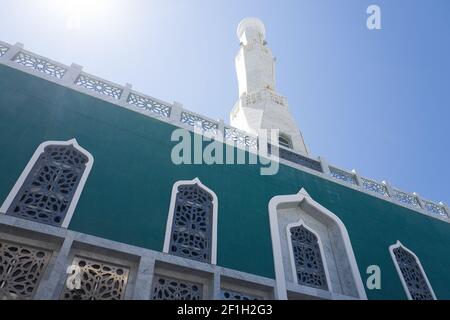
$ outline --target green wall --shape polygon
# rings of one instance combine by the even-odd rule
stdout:
[[[67,140],[74,138],[95,157],[94,165],[79,202],[69,228],[73,230],[155,250],[162,250],[172,185],[179,180],[189,180],[197,177],[217,194],[219,201],[218,247],[218,265],[273,278],[274,274],[267,205],[274,195],[297,193],[303,186],[314,199],[339,216],[347,227],[364,283],[367,265],[378,264],[382,271],[382,290],[366,291],[370,299],[405,299],[405,295],[388,250],[389,246],[399,240],[418,255],[438,298],[450,300],[450,257],[450,225],[298,170],[282,165],[276,176],[260,176],[259,166],[243,165],[173,165],[170,159],[171,150],[175,143],[170,141],[173,126],[56,85],[4,66],[0,66],[0,145],[2,152],[0,159],[0,202],[4,200],[38,145],[46,140]]]

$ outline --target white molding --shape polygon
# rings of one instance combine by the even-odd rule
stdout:
[[[67,141],[47,141],[40,144],[36,150],[23,171],[0,208],[0,214],[6,214],[14,199],[40,156],[44,151],[45,148],[50,145],[72,145],[76,149],[85,155],[88,159],[85,169],[74,194],[71,200],[71,202],[61,226],[63,229],[68,227],[83,189],[92,168],[94,160],[93,156],[86,150],[79,145],[75,138]]]
[[[212,228],[211,251],[211,264],[216,265],[217,263],[217,233],[218,211],[218,198],[216,194],[209,188],[202,183],[199,178],[196,178],[192,180],[182,180],[175,182],[172,188],[171,198],[170,203],[166,227],[165,237],[163,251],[165,253],[169,253],[172,228],[173,221],[176,203],[176,199],[178,192],[178,187],[182,185],[197,185],[203,189],[211,195],[213,199],[212,203],[213,207],[212,218]]]
[[[408,299],[412,301],[412,297],[408,287],[405,281],[397,260],[394,253],[394,249],[401,247],[413,256],[415,260],[418,265],[421,272],[432,295],[434,300],[437,300],[434,291],[422,266],[420,260],[415,253],[406,247],[398,240],[395,244],[389,246],[390,255],[393,260],[396,270],[401,281],[403,287]]]
[[[301,219],[297,222],[288,224],[286,228],[288,244],[289,253],[290,257],[291,267],[293,278],[295,283],[298,283],[298,278],[296,270],[294,253],[292,245],[292,234],[290,230],[295,227],[298,227],[302,226],[310,232],[315,235],[318,241],[319,248],[326,279],[328,289],[325,291],[333,292],[332,284],[331,283],[330,278],[327,261],[324,252],[323,247],[320,236]]]
[[[308,194],[304,188],[299,193],[292,195],[282,195],[273,197],[270,201],[268,206],[269,212],[270,228],[272,243],[276,281],[276,287],[275,291],[277,299],[286,300],[287,298],[286,280],[284,270],[279,230],[278,215],[278,206],[281,204],[290,204],[288,203],[299,204],[304,202],[315,208],[321,213],[334,221],[338,227],[342,237],[349,262],[352,276],[357,290],[359,299],[367,299],[366,293],[364,287],[354,254],[349,236],[344,224],[336,215],[312,199]]]

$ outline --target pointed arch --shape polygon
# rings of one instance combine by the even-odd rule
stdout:
[[[79,199],[93,165],[94,159],[90,153],[79,145],[75,138],[67,141],[46,141],[38,147],[7,197],[0,209],[1,213],[55,226],[67,228],[72,217]]]
[[[416,254],[406,247],[398,240],[395,244],[391,245],[389,248],[390,253],[397,271],[403,287],[409,300],[436,300],[435,294],[423,268],[419,259]]]
[[[336,298],[348,296],[359,299],[367,299],[364,287],[355,258],[349,236],[344,224],[337,216],[311,198],[304,188],[298,194],[275,196],[270,200],[268,208],[273,251],[276,282],[276,295],[277,299],[287,299],[287,287],[291,282],[289,272],[292,272],[292,264],[287,262],[285,254],[286,240],[282,239],[280,230],[284,220],[290,211],[296,213],[300,209],[308,216],[316,218],[323,222],[323,226],[326,232],[333,232],[334,239],[338,240],[334,248],[329,248],[330,251],[339,249],[339,252],[330,252],[332,257],[339,257],[339,261],[334,261],[335,266],[341,268],[340,272],[333,272],[337,283],[349,283],[349,287],[342,290],[343,294],[338,292],[338,288],[333,285],[329,287],[330,294],[329,297]],[[345,282],[340,277],[344,275],[348,277]],[[295,221],[299,221],[298,216]]]
[[[289,224],[286,228],[291,265],[293,277],[296,283],[325,290],[332,291],[329,273],[320,236],[301,219],[297,222]],[[299,274],[302,274],[303,279],[299,279]],[[311,264],[308,268],[307,264]]]
[[[209,263],[213,264],[217,264],[217,230],[218,200],[217,195],[197,178],[190,180],[178,181],[173,185],[166,228],[165,238],[163,252],[173,254],[187,258]]]

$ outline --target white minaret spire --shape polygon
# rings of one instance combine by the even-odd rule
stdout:
[[[231,125],[245,131],[255,134],[261,129],[280,129],[280,145],[291,148],[295,151],[305,154],[308,152],[300,131],[288,108],[287,99],[276,92],[275,73],[275,59],[271,51],[266,45],[266,32],[264,24],[258,18],[245,18],[238,24],[237,35],[240,41],[240,49],[236,57],[235,61],[239,87],[239,99],[229,116]]]

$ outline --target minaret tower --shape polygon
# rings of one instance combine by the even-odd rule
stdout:
[[[246,18],[239,23],[237,30],[237,35],[240,41],[240,48],[235,60],[237,74],[239,86],[239,99],[230,114],[230,121],[231,125],[244,131],[257,135],[260,129],[280,129],[279,142],[281,146],[286,147],[303,154],[308,154],[302,135],[289,110],[287,99],[276,92],[275,77],[275,59],[265,40],[266,33],[264,25],[258,18]]]

